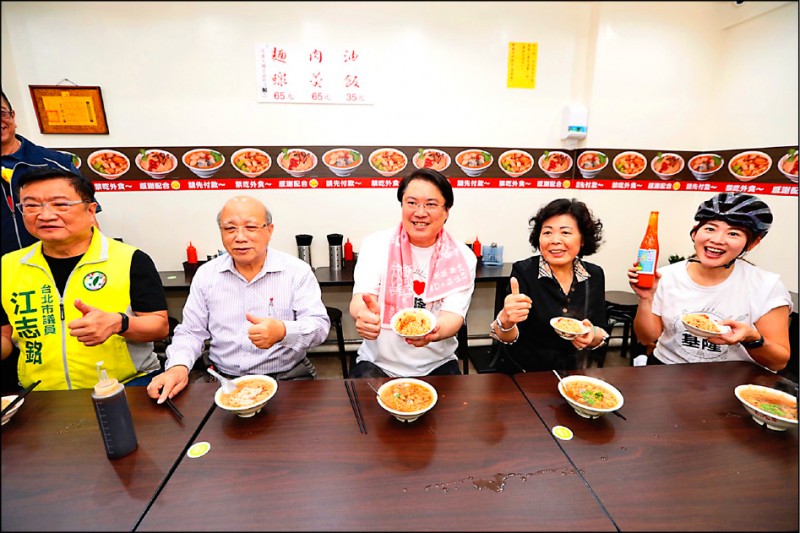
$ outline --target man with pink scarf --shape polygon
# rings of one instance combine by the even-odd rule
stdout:
[[[350,309],[358,333],[364,340],[358,351],[357,363],[350,371],[349,378],[376,377],[400,377],[461,374],[455,350],[458,345],[456,336],[465,319],[474,288],[477,259],[469,247],[453,238],[444,227],[454,200],[452,187],[446,177],[433,169],[423,168],[402,179],[396,194],[401,206],[401,222],[397,227],[370,234],[362,243],[354,273],[354,286]],[[425,308],[436,316],[436,326],[430,333],[418,339],[409,339],[396,334],[391,327],[390,321],[395,312],[405,308]]]

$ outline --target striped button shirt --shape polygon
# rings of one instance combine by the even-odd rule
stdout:
[[[230,375],[269,374],[286,371],[294,367],[305,357],[307,349],[321,344],[329,335],[330,321],[322,301],[320,287],[309,265],[299,259],[279,250],[269,249],[265,263],[258,275],[249,282],[237,271],[230,256],[225,254],[199,267],[191,283],[190,292],[183,310],[183,322],[176,327],[172,342],[167,349],[166,369],[182,364],[191,369],[202,353],[206,339],[210,339],[209,359],[218,370]],[[286,338],[266,350],[256,347],[248,337],[248,331],[252,324],[245,318],[246,312],[258,317],[271,317],[285,322]]]

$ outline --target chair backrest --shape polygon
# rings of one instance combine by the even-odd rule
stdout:
[[[456,350],[456,354],[459,360],[461,360],[463,365],[463,374],[469,374],[469,366],[470,358],[468,342],[468,333],[467,320],[465,319],[463,324],[457,334],[458,346]]]

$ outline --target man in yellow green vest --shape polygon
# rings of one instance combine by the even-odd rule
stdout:
[[[96,363],[102,360],[109,376],[129,385],[146,385],[159,370],[160,365],[153,349],[153,341],[162,339],[169,333],[166,299],[155,265],[147,254],[131,246],[107,237],[94,226],[95,204],[93,184],[82,176],[61,169],[46,168],[26,173],[18,183],[18,203],[26,229],[40,241],[3,256],[0,325],[3,359],[12,352],[12,343],[20,349],[18,368],[20,385],[24,387],[40,379],[38,390],[89,389],[97,382]]]

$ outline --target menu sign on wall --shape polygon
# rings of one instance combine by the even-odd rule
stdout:
[[[339,48],[316,46],[298,46],[275,44],[258,44],[256,48],[256,79],[258,95],[257,100],[263,103],[365,104],[372,104],[369,84],[368,53],[363,48]]]
[[[270,146],[197,148],[190,147],[70,149],[75,165],[92,180],[97,191],[137,191],[267,189],[325,189],[396,188],[400,180],[418,168],[433,168],[443,173],[456,188],[501,189],[558,189],[672,192],[688,191],[709,192],[745,192],[761,195],[798,196],[797,148],[788,146],[745,150],[719,150],[712,152],[600,149],[561,150],[544,148],[526,149],[447,147],[436,148],[405,146],[391,147],[357,146],[348,147],[310,146],[299,148]]]

